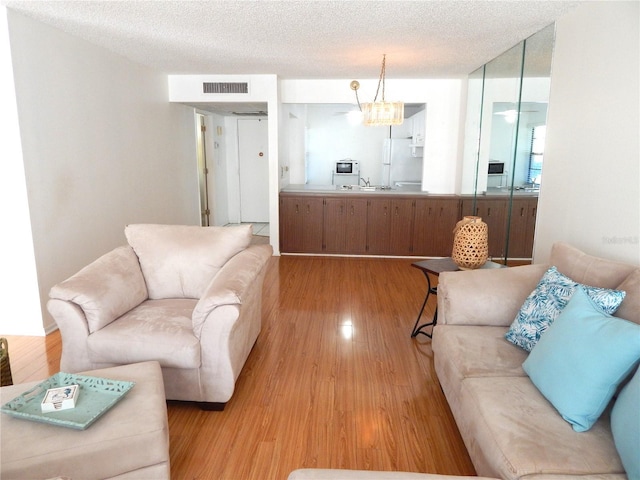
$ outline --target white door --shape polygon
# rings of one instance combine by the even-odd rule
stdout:
[[[266,118],[238,119],[238,142],[240,189],[240,216],[241,222],[265,223],[269,222],[268,170],[268,130]]]

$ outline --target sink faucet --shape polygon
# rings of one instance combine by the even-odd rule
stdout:
[[[364,186],[369,187],[370,185],[369,177],[365,182],[364,178],[360,177],[361,182],[365,183],[364,184]]]

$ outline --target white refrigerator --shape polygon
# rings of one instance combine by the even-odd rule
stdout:
[[[411,139],[385,139],[384,144],[383,154],[382,185],[395,187],[397,183],[421,185],[422,179],[422,157],[416,157],[412,156]]]

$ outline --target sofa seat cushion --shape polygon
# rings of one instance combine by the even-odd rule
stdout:
[[[528,357],[526,352],[507,341],[504,337],[507,327],[472,326],[456,325],[441,325],[434,328],[433,350],[436,356],[441,355],[446,359],[448,375],[453,376],[456,382],[461,382],[463,378],[473,376],[527,376],[522,367],[522,362]]]
[[[90,358],[93,362],[103,364],[124,364],[155,360],[163,367],[184,368],[198,368],[201,362],[199,341],[193,333],[191,315],[198,300],[190,299],[166,299],[164,300],[148,300],[110,324],[88,337],[88,347]]]
[[[473,438],[473,444],[467,446],[474,461],[478,475],[495,476],[507,479],[515,479],[537,474],[562,475],[623,474],[624,470],[614,445],[608,414],[603,415],[589,432],[575,432],[536,388],[527,377],[476,377],[464,379],[461,391],[462,412],[465,418],[457,423],[469,431],[462,433],[465,439]]]
[[[213,277],[229,259],[249,246],[252,236],[252,225],[246,225],[231,227],[205,227],[185,225],[169,225],[135,224],[125,227],[125,234],[129,243],[139,258],[141,269],[145,279],[150,299],[179,298],[200,298]]]

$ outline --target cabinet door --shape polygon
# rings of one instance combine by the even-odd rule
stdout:
[[[392,255],[413,255],[413,230],[415,206],[415,200],[411,199],[393,199],[390,204],[391,208],[390,243],[390,248],[389,253]]]
[[[343,198],[325,198],[324,203],[324,232],[323,230],[324,241],[323,250],[328,253],[344,253],[346,246],[346,200]]]
[[[367,211],[367,253],[372,254],[389,254],[391,220],[390,200],[378,198],[368,200]]]
[[[303,252],[303,219],[302,215],[303,207],[303,198],[299,197],[280,197],[280,247],[281,251],[286,253]]]
[[[537,197],[528,199],[527,220],[527,232],[525,242],[525,248],[526,258],[532,258],[533,254],[533,249],[535,233],[537,210],[538,198]]]
[[[509,234],[509,243],[507,255],[511,258],[532,258],[533,242],[535,230],[535,221],[537,209],[537,198],[513,198]]]
[[[463,215],[471,215],[480,216],[484,222],[488,225],[489,247],[489,256],[503,259],[505,253],[506,225],[508,200],[499,198],[497,199],[478,199],[476,202],[476,208],[473,212],[473,199],[465,199],[463,202]]]
[[[460,200],[456,198],[448,199],[417,199],[416,206],[414,232],[414,254],[422,256],[450,256],[453,244],[453,231],[457,222],[461,218],[460,209]]]
[[[302,235],[303,253],[322,253],[323,237],[323,227],[324,199],[319,197],[311,197],[305,198],[302,207],[303,224]]]
[[[296,196],[280,197],[280,248],[283,253],[322,253],[323,198]]]
[[[344,252],[348,254],[363,254],[367,253],[367,200],[363,198],[349,199],[346,202],[346,209],[345,218],[346,222],[345,229],[346,246]]]

